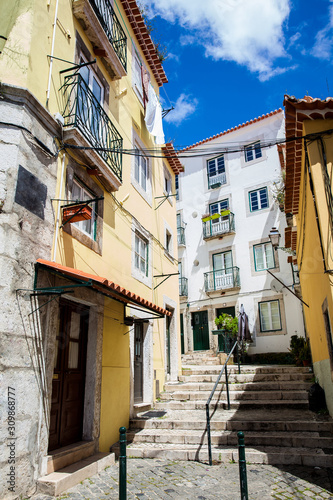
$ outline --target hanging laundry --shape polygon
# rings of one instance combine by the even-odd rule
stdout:
[[[145,120],[146,125],[148,130],[151,134],[155,136],[155,142],[158,146],[165,143],[162,121],[162,107],[159,101],[152,85],[149,83],[148,98],[148,102],[146,107]]]

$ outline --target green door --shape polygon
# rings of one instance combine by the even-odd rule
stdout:
[[[222,352],[229,353],[234,343],[235,339],[228,337],[225,338],[223,335],[218,335],[218,338],[219,352]],[[229,314],[234,317],[235,315],[235,307],[233,306],[231,307],[217,308],[216,311],[216,317],[218,317],[224,313]]]
[[[184,320],[182,312],[180,315],[180,324],[181,342],[181,354],[183,354],[185,353],[184,342]]]
[[[209,340],[208,317],[208,311],[199,311],[192,314],[193,336],[193,345],[194,343],[193,350],[209,350]]]

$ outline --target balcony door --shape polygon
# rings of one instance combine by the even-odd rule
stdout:
[[[214,289],[217,290],[227,288],[232,288],[233,286],[232,252],[229,251],[213,255],[213,269],[214,285]]]
[[[229,215],[225,216],[221,216],[217,218],[211,220],[211,231],[212,235],[224,233],[229,232],[230,228],[229,219]],[[229,209],[229,201],[230,200],[226,199],[210,205],[210,215],[220,214],[221,212]]]
[[[78,97],[79,115],[88,132],[95,140],[99,138],[101,134],[100,114],[101,115],[100,109],[103,103],[104,93],[104,89],[102,84],[91,66],[84,66],[80,68],[80,74],[83,81],[78,90]],[[80,64],[87,62],[81,55]]]
[[[143,328],[143,323],[135,323],[134,328],[134,403],[141,403],[143,400],[143,343],[144,339]]]
[[[209,350],[209,339],[208,316],[208,311],[199,311],[192,314],[193,338],[193,348],[195,351],[200,350]]]

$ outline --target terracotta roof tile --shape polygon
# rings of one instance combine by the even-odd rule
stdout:
[[[179,173],[184,171],[184,167],[181,163],[174,149],[174,147],[172,143],[167,143],[164,148],[162,146],[162,150],[170,166],[175,174],[178,175]]]
[[[271,116],[275,115],[279,113],[283,113],[283,111],[280,107],[279,109],[273,111],[269,113],[263,115],[252,120],[246,122],[227,130],[213,136],[205,139],[185,148],[181,151],[186,151],[208,142],[217,138],[245,127],[254,123],[256,123]]]
[[[69,278],[79,278],[85,281],[92,280],[92,287],[98,290],[106,292],[109,291],[109,295],[112,296],[112,290],[118,294],[113,297],[129,304],[133,302],[137,304],[143,304],[144,306],[152,311],[160,313],[164,315],[171,315],[170,312],[143,298],[137,295],[107,279],[96,275],[90,274],[80,270],[72,268],[53,262],[41,259],[37,259],[37,263],[50,269],[56,271]]]

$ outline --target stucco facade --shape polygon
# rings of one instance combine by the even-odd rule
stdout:
[[[286,179],[286,209],[292,216],[292,224],[286,229],[286,242],[296,253],[303,296],[309,307],[304,309],[307,332],[309,337],[315,377],[325,392],[327,405],[331,415],[333,415],[333,385],[332,381],[333,363],[332,332],[332,281],[331,274],[333,266],[331,249],[332,241],[332,188],[331,179],[333,152],[332,132],[333,125],[332,116],[333,102],[330,97],[325,100],[317,99],[306,96],[301,100],[285,95],[286,125],[286,135],[290,142],[287,146]]]
[[[1,333],[1,374],[3,422],[9,410],[15,412],[15,436],[11,436],[5,426],[1,432],[1,499],[34,493],[39,478],[57,465],[50,455],[63,447],[81,443],[89,453],[106,452],[119,439],[119,426],[127,426],[136,405],[150,405],[162,389],[166,380],[177,380],[180,359],[177,236],[175,190],[175,176],[183,167],[163,145],[156,145],[155,136],[149,133],[145,121],[149,87],[158,97],[160,87],[167,79],[135,2],[116,0],[112,2],[54,0],[49,2],[27,0],[13,3],[4,12],[1,22],[6,28],[0,56],[1,87],[0,94],[0,227],[1,235],[0,262],[3,306],[0,313]],[[85,201],[91,208],[91,218],[64,223],[63,207],[77,201]],[[15,489],[10,490],[5,478],[10,466],[6,444],[15,437]],[[156,157],[145,152],[154,149]]]
[[[267,268],[286,285],[294,287],[293,278],[287,253],[280,248],[274,250],[270,243],[269,234],[272,227],[278,228],[282,237],[286,223],[285,215],[273,200],[273,182],[278,181],[281,174],[281,166],[276,141],[284,138],[284,117],[282,109],[269,114],[200,142],[181,152],[186,171],[178,177],[178,200],[177,205],[178,221],[180,271],[189,291],[181,291],[181,308],[184,336],[184,352],[217,347],[217,337],[211,333],[216,329],[214,319],[224,311],[237,317],[242,303],[248,318],[253,341],[248,354],[272,352],[287,352],[292,334],[304,335],[301,302],[268,273]],[[284,247],[283,236],[279,246]]]

